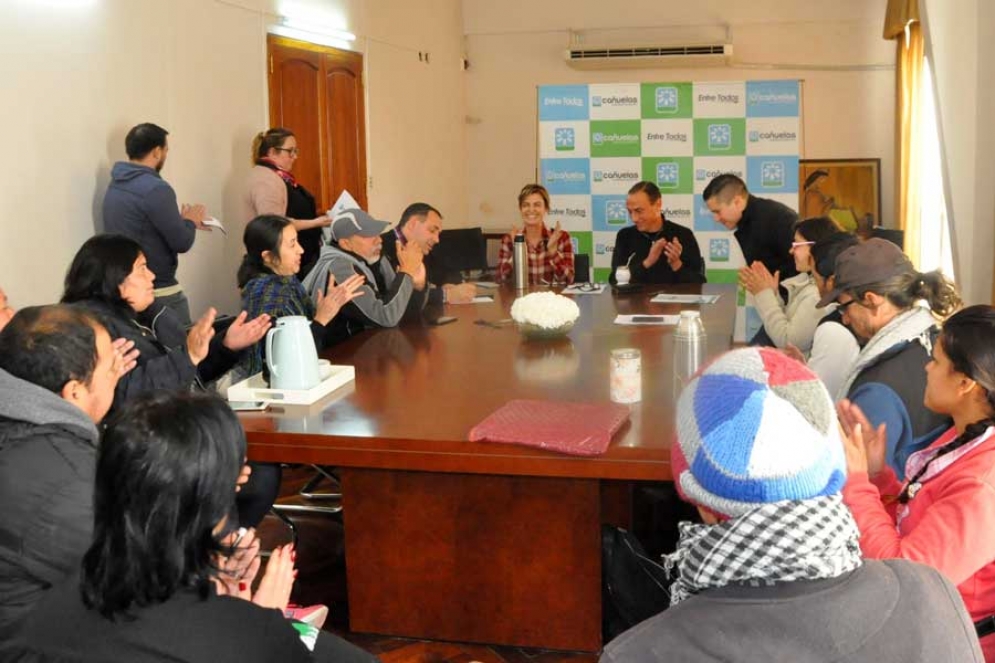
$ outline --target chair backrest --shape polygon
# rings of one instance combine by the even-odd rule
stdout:
[[[577,283],[586,283],[591,281],[590,266],[590,258],[587,254],[581,253],[574,253],[574,270],[575,274],[574,281]]]
[[[875,227],[871,229],[871,236],[877,238],[881,238],[892,242],[904,250],[904,230],[879,227]]]
[[[486,241],[480,227],[466,228],[445,229],[441,232],[439,243],[433,250],[448,270],[487,270],[487,260]]]

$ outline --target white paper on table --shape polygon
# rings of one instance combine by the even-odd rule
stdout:
[[[486,289],[495,289],[499,287],[498,283],[486,281],[476,281],[472,283],[479,288]]]
[[[355,199],[347,190],[343,190],[333,206],[326,212],[327,216],[333,219],[344,210],[360,208],[359,204]],[[323,242],[327,244],[331,239],[331,231],[330,227],[322,227]]]
[[[227,232],[221,221],[213,217],[206,217],[203,221],[203,225],[213,228],[217,228],[227,237]]]
[[[620,315],[615,318],[614,323],[619,325],[652,326],[672,326],[677,324],[680,316],[678,315],[647,315],[643,314],[633,315]]]
[[[681,294],[659,293],[651,299],[651,303],[669,303],[692,304],[711,304],[717,301],[720,295],[714,294]]]
[[[559,294],[568,295],[595,295],[604,293],[607,288],[607,284],[573,284],[563,289],[563,291]]]
[[[478,295],[473,298],[472,303],[492,303],[494,300],[493,296],[489,295]]]

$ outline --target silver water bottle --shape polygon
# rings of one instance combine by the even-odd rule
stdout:
[[[704,361],[705,347],[705,333],[699,311],[690,310],[688,311],[681,311],[679,320],[674,333],[674,353],[673,357],[675,373],[675,383],[682,388],[698,370]]]
[[[516,292],[520,294],[524,293],[528,285],[528,270],[526,246],[524,234],[515,234],[513,241],[513,267]]]

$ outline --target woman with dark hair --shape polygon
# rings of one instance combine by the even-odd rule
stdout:
[[[232,540],[234,526],[229,518],[246,446],[241,424],[225,402],[211,394],[157,394],[144,395],[125,406],[109,423],[98,452],[95,479],[93,540],[81,563],[80,578],[52,591],[26,623],[21,633],[5,654],[33,656],[32,660],[118,661],[261,661],[369,660],[368,655],[331,636],[322,637],[309,627],[296,625],[283,617],[296,574],[292,544],[274,550],[254,594],[250,589],[259,567],[258,556],[233,566],[227,562],[242,551],[224,543]],[[222,568],[241,576],[235,581]]]
[[[816,328],[823,313],[816,308],[819,295],[815,282],[811,274],[812,266],[811,247],[818,241],[840,231],[834,220],[827,217],[814,217],[799,222],[795,225],[794,238],[790,249],[798,274],[780,282],[779,271],[772,274],[762,262],[756,261],[751,265],[740,269],[739,282],[754,298],[756,308],[763,322],[763,329],[751,340],[750,345],[771,346],[786,349],[789,345],[798,348],[805,356],[810,351]],[[787,301],[782,300],[779,289],[787,291]]]
[[[221,375],[237,362],[242,352],[264,337],[271,324],[267,315],[255,316],[251,321],[243,311],[223,334],[214,335],[213,324],[216,314],[212,307],[186,332],[168,309],[151,310],[154,297],[152,286],[154,275],[148,268],[145,256],[136,242],[124,236],[104,234],[93,237],[86,241],[74,257],[66,276],[62,302],[79,305],[95,314],[107,327],[112,337],[132,340],[140,353],[137,366],[118,383],[115,400],[115,408],[142,393],[156,389],[184,390],[209,381]]]
[[[154,274],[148,269],[145,256],[135,241],[120,235],[105,234],[93,237],[86,241],[75,256],[66,276],[62,303],[77,304],[97,316],[107,328],[112,338],[124,338],[134,342],[134,349],[140,352],[136,367],[118,381],[112,412],[142,394],[157,390],[183,391],[198,388],[228,372],[265,334],[271,325],[268,315],[258,315],[249,320],[244,310],[222,334],[215,334],[213,327],[216,312],[211,308],[186,332],[169,308],[162,308],[152,314]],[[279,488],[279,476],[253,475],[240,497],[240,524],[249,527],[260,521],[273,503]]]
[[[317,214],[314,196],[295,179],[291,172],[299,154],[296,137],[290,130],[283,128],[272,128],[256,135],[252,145],[252,159],[254,166],[250,172],[247,190],[245,219],[252,219],[260,215],[277,215],[289,218],[299,234],[299,242],[304,251],[299,277],[302,281],[317,259],[322,241],[321,228],[331,224],[330,216]]]
[[[303,249],[298,242],[298,234],[293,223],[283,216],[264,215],[254,218],[247,226],[243,236],[246,252],[238,272],[238,286],[242,292],[242,307],[250,316],[267,315],[273,318],[293,315],[306,317],[311,320],[312,335],[319,350],[324,347],[326,325],[336,316],[342,306],[363,293],[357,290],[364,282],[364,276],[355,275],[336,287],[334,277],[330,271],[326,292],[317,292],[317,300],[313,301],[296,277],[301,269]],[[257,343],[239,365],[237,377],[248,377],[263,369],[263,343]]]
[[[830,394],[836,393],[860,349],[854,334],[842,323],[842,314],[833,303],[828,312],[818,321],[813,337],[811,350],[807,358],[796,346],[789,345],[785,350],[790,356],[804,363],[822,380]],[[811,275],[820,297],[832,290],[835,280],[835,262],[838,254],[860,242],[855,234],[844,232],[839,232],[816,241],[811,247]]]
[[[932,412],[951,418],[953,423],[933,431],[916,443],[917,450],[907,458],[904,485],[885,461],[886,431],[875,427],[859,408],[845,400],[839,406],[840,419],[847,434],[846,448],[849,479],[843,493],[861,531],[860,546],[866,558],[905,558],[934,567],[956,585],[975,624],[987,662],[995,662],[995,626],[995,308],[984,304],[961,309],[946,321],[932,348],[932,358],[925,366],[926,384],[922,404]]]
[[[887,421],[890,430],[887,461],[899,478],[904,477],[905,460],[910,452],[909,443],[949,421],[946,416],[922,407],[927,378],[924,371],[939,329],[938,321],[952,314],[962,304],[956,289],[939,271],[920,273],[898,246],[886,240],[873,238],[845,250],[837,256],[834,287],[820,299],[820,307],[836,302],[844,322],[862,344],[860,352],[849,368],[834,398],[855,401],[875,426]]]
[[[550,198],[547,189],[539,184],[526,184],[518,194],[518,205],[523,227],[513,226],[512,231],[502,238],[497,275],[498,280],[507,280],[513,276],[513,243],[515,235],[524,234],[526,246],[528,283],[533,284],[571,284],[574,280],[573,246],[568,233],[561,229],[558,221],[552,232],[546,227],[545,220],[550,208]]]

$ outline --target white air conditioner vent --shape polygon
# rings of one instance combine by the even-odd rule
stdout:
[[[581,69],[676,67],[713,66],[727,64],[732,55],[732,44],[696,44],[691,45],[642,46],[634,47],[612,47],[581,49],[572,49],[565,52],[564,59],[570,66]]]

